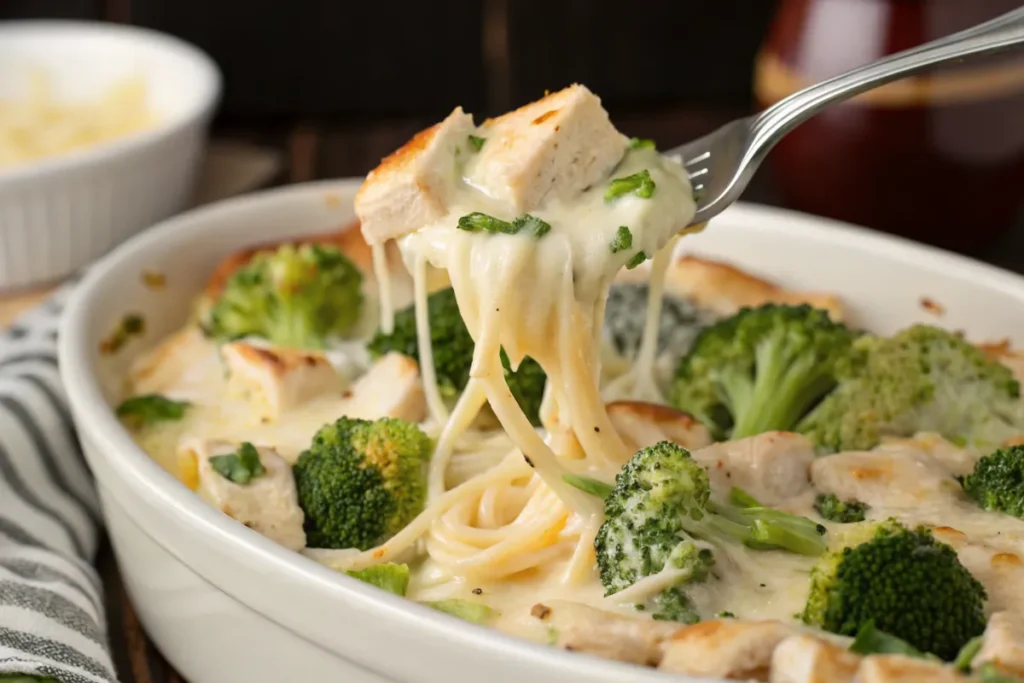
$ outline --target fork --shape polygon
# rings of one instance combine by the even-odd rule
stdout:
[[[703,137],[664,153],[681,161],[690,179],[697,202],[697,211],[690,225],[703,224],[736,201],[770,150],[792,129],[830,105],[935,65],[1006,50],[1024,42],[1024,7],[976,26],[857,68],[794,93],[759,114],[733,121]]]

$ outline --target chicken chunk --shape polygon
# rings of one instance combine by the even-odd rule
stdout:
[[[809,469],[815,458],[814,447],[807,438],[799,434],[784,432],[769,432],[743,439],[712,444],[693,453],[693,458],[707,468],[713,489],[724,492],[734,486],[742,488],[766,505],[777,505],[798,495],[809,487]]]
[[[341,414],[352,418],[375,419],[383,417],[394,417],[416,422],[422,421],[426,414],[426,404],[418,366],[415,360],[404,355],[392,352],[377,360],[367,373],[357,380],[344,402]]]
[[[850,683],[853,679],[861,658],[847,649],[836,644],[813,636],[801,634],[788,637],[777,646],[773,653],[771,661],[770,683]]]
[[[941,527],[934,530],[936,538],[950,545],[957,551],[958,559],[985,588],[988,594],[986,610],[990,612],[1009,611],[1015,614],[1024,614],[1024,592],[1020,591],[1024,583],[1024,560],[1016,553],[991,547],[981,542],[967,541],[964,534],[948,527]]]
[[[607,405],[608,416],[616,430],[631,452],[666,440],[674,442],[690,450],[702,448],[712,443],[712,438],[708,430],[704,425],[688,414],[663,405],[634,401],[617,401]]]
[[[447,213],[450,187],[458,177],[457,166],[460,156],[468,155],[470,147],[469,136],[475,131],[472,116],[457,107],[445,120],[415,135],[410,141],[382,161],[367,177],[355,198],[355,211],[361,222],[362,233],[369,244],[378,244],[416,230],[441,218]]]
[[[335,369],[322,353],[303,350],[265,347],[243,342],[232,342],[221,346],[221,354],[228,370],[228,390],[239,395],[245,396],[262,409],[266,417],[273,419],[280,418],[283,413],[320,396],[333,394],[340,396],[343,389],[342,383]]]
[[[922,432],[908,438],[887,437],[882,439],[882,443],[872,450],[886,452],[899,452],[914,451],[921,452],[940,463],[954,476],[965,476],[971,473],[980,455],[972,449],[957,446],[936,433]]]
[[[216,471],[210,461],[213,457],[237,452],[240,444],[192,438],[185,438],[178,450],[179,478],[194,489],[201,498],[234,519],[283,546],[293,550],[305,548],[304,515],[299,505],[291,467],[273,449],[258,447],[257,451],[265,472],[244,484],[236,484]]]
[[[792,305],[807,304],[827,311],[833,320],[844,321],[846,314],[842,301],[835,294],[789,290],[726,263],[694,256],[683,256],[671,264],[666,274],[665,287],[666,294],[690,301],[700,308],[725,316],[733,315],[743,307],[756,307],[769,303],[788,304]],[[638,270],[623,270],[618,277],[619,282],[644,282],[649,275]]]
[[[554,600],[533,606],[532,615],[549,625],[558,636],[557,645],[563,649],[590,654],[613,660],[649,666],[657,666],[661,659],[661,643],[679,629],[678,624],[623,616],[577,603]]]
[[[188,326],[170,336],[152,350],[142,355],[129,369],[130,394],[159,394],[181,400],[196,400],[202,398],[210,376],[219,376],[222,371],[216,345],[206,339],[198,327]]]
[[[941,464],[916,449],[905,449],[896,451],[846,452],[818,458],[811,464],[811,479],[820,491],[834,494],[842,500],[858,500],[872,507],[916,507],[923,504],[938,503],[955,499],[961,487]]]
[[[993,614],[990,618],[983,636],[982,646],[972,663],[977,666],[990,661],[1001,671],[1019,676],[1024,676],[1024,621],[1017,615],[1004,611]]]
[[[745,621],[727,619],[706,621],[680,629],[662,645],[664,652],[659,668],[666,671],[696,676],[723,678],[767,680],[772,657],[776,648],[783,640],[800,632],[798,627],[775,621]]]
[[[574,85],[500,117],[486,121],[476,130],[471,116],[458,108],[440,123],[420,133],[385,160],[368,175],[354,202],[366,242],[377,245],[435,222],[447,215],[459,175],[466,175],[468,182],[508,207],[510,213],[533,210],[549,200],[569,198],[607,177],[626,152],[629,140],[616,131],[597,97],[582,85]],[[470,135],[483,140],[479,149],[470,142]]]
[[[872,655],[864,658],[859,667],[854,682],[859,683],[966,683],[969,679],[951,667],[931,660],[892,654],[888,655]]]
[[[598,97],[578,83],[497,118],[485,121],[477,134],[486,140],[473,162],[469,173],[472,184],[487,188],[492,195],[511,204],[519,211],[529,211],[552,199],[570,198],[607,177],[626,152],[629,141],[614,128]]]

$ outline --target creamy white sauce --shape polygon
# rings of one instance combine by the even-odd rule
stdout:
[[[646,169],[657,186],[653,198],[628,195],[606,201],[606,182],[596,184],[571,201],[555,200],[529,212],[552,226],[544,237],[467,232],[456,227],[460,217],[478,211],[510,222],[520,213],[483,187],[470,182],[473,160],[447,190],[448,214],[401,239],[400,248],[413,279],[409,299],[415,303],[422,381],[429,413],[422,426],[436,441],[428,476],[429,506],[419,517],[380,547],[364,552],[307,550],[308,556],[341,571],[390,561],[411,561],[415,567],[408,597],[415,600],[463,599],[482,602],[499,611],[494,627],[539,642],[550,642],[550,626],[532,612],[543,601],[568,601],[627,616],[640,616],[635,607],[681,577],[668,570],[614,596],[606,596],[597,575],[593,542],[604,513],[602,501],[565,483],[562,474],[572,471],[611,481],[631,453],[609,420],[604,403],[612,398],[665,402],[656,378],[657,333],[663,280],[677,233],[691,221],[695,208],[684,170],[649,149],[631,150],[609,177],[625,177]],[[216,347],[189,330],[174,355],[160,349],[151,362],[163,365],[163,393],[195,401],[185,419],[138,433],[139,442],[163,467],[178,474],[177,443],[186,436],[268,446],[292,463],[322,425],[343,416],[376,418],[342,396],[322,396],[268,420],[259,416],[248,397],[233,394],[219,368]],[[792,621],[806,601],[813,558],[728,544],[714,548],[716,563],[711,579],[686,587],[704,618],[726,610],[741,618]],[[446,272],[476,347],[469,386],[449,414],[434,375],[426,304],[433,268]],[[653,259],[645,333],[636,357],[625,367],[603,373],[602,326],[607,292],[616,274],[640,250]],[[896,516],[907,522],[952,527],[992,548],[1024,555],[1024,521],[984,512],[955,497],[911,509],[873,506],[872,518]],[[549,377],[540,430],[531,425],[507,388],[498,350],[505,349],[514,368],[527,355],[540,363]],[[886,444],[886,452],[931,458],[954,474],[970,467],[977,455],[922,436],[923,442]],[[397,299],[382,247],[373,247],[381,328],[391,329]],[[359,342],[328,353],[348,385],[368,368]],[[810,485],[779,507],[816,518]],[[609,247],[621,225],[630,228],[633,247],[614,254]],[[486,429],[485,403],[501,425]]]

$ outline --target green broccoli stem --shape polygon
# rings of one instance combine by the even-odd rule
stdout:
[[[793,429],[818,398],[829,391],[835,383],[829,371],[814,356],[803,353],[793,357],[784,343],[776,339],[768,339],[757,346],[757,367],[747,410],[734,412],[736,420],[731,436],[733,440],[772,431]]]
[[[321,334],[317,329],[319,322],[308,310],[304,310],[291,300],[286,300],[275,316],[276,324],[270,332],[269,337],[275,340],[276,344],[294,348],[317,349],[324,347]]]
[[[731,368],[721,370],[717,375],[717,380],[723,391],[723,395],[719,397],[729,408],[734,417],[749,414],[751,405],[754,399],[754,385],[749,372]]]
[[[824,527],[810,519],[762,506],[754,497],[735,487],[730,494],[730,504],[708,504],[708,514],[701,520],[683,520],[682,524],[687,531],[697,536],[728,537],[739,541],[753,549],[764,550],[775,550],[780,549],[807,556],[818,556],[825,550]]]

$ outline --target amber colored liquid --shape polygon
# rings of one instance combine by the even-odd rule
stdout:
[[[973,251],[1007,230],[1016,220],[1024,199],[1024,62],[1015,54],[1011,59],[987,60],[901,82],[825,112],[797,128],[781,142],[770,157],[786,204],[794,208],[863,225],[960,251]],[[801,86],[969,26],[1018,6],[1016,0],[949,0],[784,0],[758,64],[757,93],[765,107]]]

